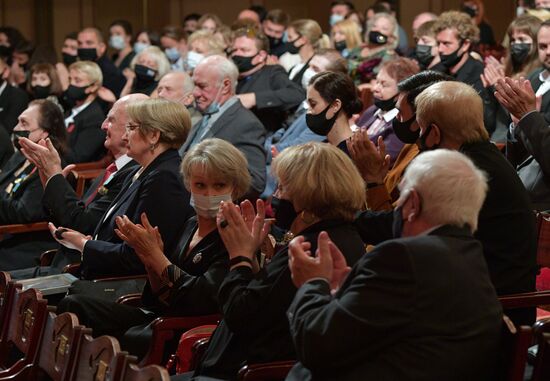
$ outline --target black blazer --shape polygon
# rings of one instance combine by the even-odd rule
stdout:
[[[542,97],[540,110],[543,115],[545,119],[547,124],[550,124],[550,91],[547,91]],[[538,90],[542,83],[540,80],[540,73],[546,69],[540,68],[530,73],[528,78],[535,92]]]
[[[106,151],[104,146],[105,136],[105,132],[101,130],[101,126],[105,118],[105,114],[96,99],[92,103],[74,117],[74,128],[68,127],[69,153],[65,156],[68,163],[92,162],[100,159],[105,155]]]
[[[126,79],[122,73],[122,70],[119,70],[109,58],[105,54],[98,58],[96,62],[100,68],[102,72],[103,78],[103,86],[112,91],[116,98],[118,98],[126,82]]]
[[[298,291],[288,311],[288,319],[299,362],[290,373],[287,380],[480,380],[493,379],[501,332],[502,310],[490,280],[481,245],[467,230],[447,225],[439,228],[427,235],[388,241],[378,246],[358,261],[335,296],[331,297],[329,284],[319,279],[303,285]]]
[[[26,174],[33,172],[25,178],[11,195],[5,192],[6,187],[15,180],[14,173],[24,164],[25,158],[18,150],[4,166],[0,172],[0,225],[7,224],[29,223],[43,221],[47,218],[47,214],[41,203],[43,188],[38,173],[32,164],[25,170]],[[33,232],[11,235],[6,235],[0,239],[0,271],[8,271],[30,267],[36,265],[36,260],[43,251],[54,248],[56,244],[48,232]]]
[[[229,272],[220,289],[219,296],[224,318],[212,336],[205,358],[195,374],[232,380],[245,360],[251,363],[293,359],[295,355],[286,318],[286,312],[294,296],[296,289],[292,282],[288,262],[288,248],[285,247],[275,255],[270,263],[255,276],[249,267],[238,267]],[[350,265],[354,264],[365,252],[364,245],[352,225],[343,221],[332,220],[320,222],[309,227],[301,233],[312,246],[311,252],[315,252],[318,234],[323,230],[328,232],[331,238],[341,249]]]
[[[0,124],[5,128],[7,132],[11,134],[12,130],[17,124],[19,115],[27,108],[29,100],[28,95],[22,89],[7,84],[6,87],[0,96]]]
[[[14,153],[14,148],[12,142],[8,133],[5,129],[0,127],[0,173],[4,165]]]
[[[188,249],[194,234],[198,228],[197,217],[192,217],[185,225],[179,242],[175,249],[168,257],[171,263],[183,270],[183,275],[178,279],[166,301],[160,301],[152,294],[149,282],[147,282],[142,295],[143,304],[146,308],[157,312],[163,315],[186,316],[214,314],[219,312],[218,301],[218,290],[229,269],[229,256],[217,229],[207,235],[187,254]]]
[[[243,106],[238,99],[237,102],[229,107],[220,118],[215,121],[207,133],[205,134],[204,139],[209,138],[217,138],[225,140],[231,143],[243,153],[247,159],[248,163],[248,168],[252,178],[251,188],[259,194],[265,189],[266,173],[266,154],[264,149],[264,145],[266,132],[262,124],[254,114]],[[187,152],[190,143],[193,139],[201,122],[198,122],[192,129],[186,141],[180,150],[182,156]]]
[[[81,199],[76,194],[73,188],[61,174],[56,175],[49,179],[45,188],[42,203],[49,213],[49,217],[56,225],[70,228],[78,231],[84,234],[92,234],[109,206],[121,190],[129,174],[135,171],[137,163],[132,160],[114,174],[111,180],[105,185],[106,193],[97,193],[91,203],[87,207],[85,203],[95,190],[102,179],[104,175],[105,170],[92,182],[88,190]]]
[[[141,214],[145,212],[153,226],[158,226],[163,239],[166,252],[173,252],[183,225],[194,213],[189,204],[190,195],[184,187],[179,174],[179,167],[181,160],[176,150],[169,149],[157,157],[143,172],[136,180],[132,182],[133,176],[140,169],[136,169],[130,174],[123,188],[111,205],[115,209],[106,217],[102,217],[93,234],[94,239],[87,242],[83,252],[83,261],[81,267],[83,279],[92,279],[97,276],[126,275],[145,273],[143,265],[131,247],[121,241],[113,230],[116,226],[115,217],[121,215],[126,215],[135,223],[141,223]]]

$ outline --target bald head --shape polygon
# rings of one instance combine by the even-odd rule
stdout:
[[[157,89],[158,97],[164,99],[171,100],[175,102],[181,103],[185,106],[188,106],[192,104],[193,100],[192,94],[194,85],[190,76],[184,72],[169,72],[160,79]]]
[[[238,69],[232,61],[225,57],[217,55],[213,55],[206,58],[198,64],[194,71],[193,75],[194,89],[193,94],[196,106],[201,112],[206,111],[211,104],[215,101],[221,105],[235,94],[238,77]]]
[[[432,21],[437,19],[437,15],[433,13],[429,12],[425,12],[418,14],[414,19],[412,25],[413,33],[417,33],[416,32],[421,25],[429,21]]]
[[[249,9],[245,9],[240,12],[238,16],[238,20],[241,20],[246,19],[254,21],[259,26],[261,21],[259,15],[255,12]]]
[[[125,132],[125,127],[128,122],[128,116],[126,110],[127,104],[138,101],[149,99],[148,95],[142,94],[130,94],[119,99],[113,106],[109,112],[101,127],[106,133],[104,145],[113,155],[116,159],[125,154],[126,154],[126,145],[122,138]]]

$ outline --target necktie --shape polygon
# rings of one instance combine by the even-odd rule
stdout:
[[[117,171],[117,167],[116,167],[115,163],[111,163],[106,169],[102,179],[94,191],[88,198],[85,203],[87,207],[93,200],[97,194],[99,190],[104,184],[106,181],[113,173]]]
[[[210,118],[211,114],[205,114],[201,120],[196,132],[189,146],[189,148],[200,142],[208,130],[207,131],[208,122]]]

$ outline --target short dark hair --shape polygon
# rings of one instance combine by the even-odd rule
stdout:
[[[45,99],[40,99],[38,100],[34,100],[29,103],[29,106],[38,106],[39,110],[39,117],[38,124],[44,131],[48,132],[51,142],[62,158],[67,152],[67,134],[63,115],[60,106],[49,100]]]
[[[142,33],[146,33],[153,46],[160,46],[160,37],[159,32],[145,28],[140,30],[139,30],[135,36],[136,41],[137,37]]]
[[[355,114],[359,113],[363,109],[363,105],[353,81],[349,76],[349,75],[338,72],[327,71],[325,72],[319,73],[312,77],[310,84],[320,95],[326,102],[331,103],[338,99],[341,101],[343,110],[348,118]]]
[[[330,6],[331,10],[334,6],[340,5],[344,5],[348,7],[349,11],[355,10],[354,4],[349,1],[341,0],[334,0],[336,1],[332,1]]]
[[[398,83],[398,91],[400,92],[407,93],[407,101],[415,110],[415,101],[418,95],[433,84],[443,81],[454,81],[454,78],[446,74],[431,70],[426,70],[411,76],[409,78],[405,79]]]
[[[233,40],[240,37],[247,37],[255,40],[258,51],[264,50],[269,54],[269,41],[267,37],[260,31],[256,28],[249,25],[245,26],[235,30],[233,33]]]
[[[167,26],[162,29],[161,37],[167,37],[173,39],[177,41],[186,40],[186,34],[182,28],[178,26]]]
[[[258,14],[260,21],[260,22],[264,20],[265,20],[267,13],[268,13],[266,8],[261,5],[251,5],[248,9]]]
[[[197,13],[192,13],[188,14],[184,17],[183,22],[184,23],[188,21],[198,21],[201,17],[201,15]]]
[[[65,35],[64,40],[69,39],[74,40],[78,40],[78,32],[74,31]]]
[[[264,19],[278,25],[282,25],[286,28],[290,22],[290,18],[289,14],[280,9],[274,9],[270,11],[269,11]]]
[[[26,40],[26,39],[20,31],[16,28],[8,26],[3,26],[5,27],[0,27],[0,33],[2,33],[6,35],[8,39],[9,45],[13,48],[21,42]]]
[[[114,26],[118,26],[122,27],[126,35],[132,37],[133,33],[133,29],[131,23],[128,21],[123,19],[119,19],[114,21],[110,24],[109,29]]]

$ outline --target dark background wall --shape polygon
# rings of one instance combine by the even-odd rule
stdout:
[[[80,29],[85,26],[96,25],[106,32],[109,24],[113,19],[122,18],[131,21],[136,31],[143,27],[158,29],[170,24],[179,24],[185,15],[192,12],[204,13],[209,12],[218,14],[225,23],[230,24],[236,17],[239,11],[253,4],[262,4],[268,9],[280,8],[286,10],[293,19],[304,18],[312,18],[318,21],[324,29],[328,31],[328,18],[331,0],[0,0],[0,24],[18,27],[26,37],[36,42],[53,44],[58,50],[66,34]],[[410,33],[410,26],[415,15],[423,11],[430,11],[437,13],[451,9],[459,9],[461,0],[400,0],[398,8],[398,17],[402,26]],[[502,39],[507,26],[515,15],[515,0],[485,0],[486,14],[498,40]],[[354,0],[353,2],[359,10],[364,11],[374,0]]]

